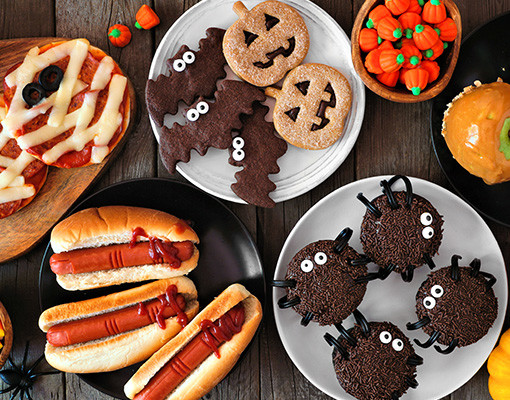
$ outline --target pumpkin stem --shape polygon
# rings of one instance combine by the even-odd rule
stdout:
[[[419,33],[423,32],[424,28],[424,26],[420,24],[418,24],[417,26],[416,24],[415,30],[418,34]]]
[[[431,0],[431,4],[435,6],[437,6],[441,5],[441,1],[439,0]]]
[[[417,96],[421,93],[421,89],[418,87],[413,87],[411,91],[412,91],[413,95]]]
[[[109,35],[110,36],[115,37],[113,38],[118,38],[122,35],[121,34],[120,30],[116,28],[117,29],[113,29]]]
[[[135,21],[135,27],[138,29],[143,29],[143,27],[139,24],[138,20],[136,23]]]

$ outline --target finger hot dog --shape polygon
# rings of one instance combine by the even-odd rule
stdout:
[[[72,215],[58,224],[53,230],[51,236],[51,243],[54,253],[50,259],[50,267],[57,276],[57,282],[64,288],[70,290],[80,290],[153,279],[163,279],[186,274],[197,266],[199,252],[195,245],[199,241],[195,232],[183,221],[169,214],[156,210],[135,207],[117,206],[86,209]]]
[[[262,318],[262,310],[259,301],[241,285],[235,283],[225,290],[202,311],[174,338],[164,346],[149,359],[142,366],[125,385],[124,390],[128,398],[138,400],[190,400],[199,399],[219,383],[234,366],[242,352],[251,340]]]
[[[132,289],[98,298],[56,306],[45,311],[40,316],[39,323],[40,329],[47,333],[47,342],[45,350],[46,359],[52,366],[63,371],[82,373],[112,371],[146,359],[180,331],[198,311],[197,293],[194,285],[188,278],[178,277],[154,282]]]

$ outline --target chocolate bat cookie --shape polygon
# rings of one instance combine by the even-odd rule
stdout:
[[[240,130],[243,126],[240,115],[253,113],[253,103],[257,101],[261,102],[265,101],[265,94],[259,89],[242,81],[224,80],[218,85],[219,89],[215,94],[215,102],[208,102],[201,98],[185,113],[188,121],[184,126],[174,122],[172,128],[163,127],[160,139],[160,152],[164,165],[170,173],[174,173],[177,161],[189,162],[191,150],[195,149],[200,155],[205,155],[209,147],[213,147],[226,150],[232,143],[232,130]]]
[[[166,61],[171,75],[159,75],[156,80],[149,79],[146,86],[146,102],[149,113],[159,126],[163,126],[165,114],[176,114],[178,110],[178,102],[182,99],[189,107],[199,96],[211,98],[216,90],[216,81],[227,76],[224,68],[226,61],[223,55],[222,44],[225,30],[217,28],[209,28],[206,32],[207,36],[199,41],[199,51],[190,50],[188,46],[183,45],[173,57]]]
[[[273,123],[265,121],[265,116],[269,108],[260,104],[255,104],[253,114],[242,117],[243,127],[239,135],[232,140],[229,163],[238,167],[244,167],[241,171],[236,172],[235,177],[237,181],[230,186],[236,195],[250,204],[262,207],[275,207],[275,202],[269,197],[269,193],[276,189],[276,185],[269,179],[268,174],[277,174],[280,170],[276,160],[284,155],[287,150],[287,143],[275,134]]]

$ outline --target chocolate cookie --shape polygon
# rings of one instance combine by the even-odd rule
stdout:
[[[346,78],[334,68],[321,64],[303,64],[292,70],[285,79],[281,90],[272,87],[266,88],[266,95],[276,98],[276,103],[273,116],[275,127],[279,134],[288,142],[298,147],[315,150],[327,148],[337,141],[342,136],[345,121],[351,106],[352,95],[350,85]]]
[[[355,314],[357,325],[347,331],[342,326],[338,326],[341,335],[336,339],[328,333],[324,336],[328,344],[334,347],[332,358],[337,379],[344,390],[351,395],[360,400],[397,400],[410,388],[415,388],[419,385],[416,379],[416,366],[423,364],[423,359],[416,354],[410,341],[398,327],[389,322],[368,322],[357,310]]]
[[[449,354],[457,347],[463,347],[476,342],[486,335],[496,319],[498,311],[497,299],[492,288],[497,279],[491,274],[480,271],[480,259],[475,259],[471,262],[469,267],[459,267],[458,262],[461,256],[453,255],[450,266],[431,272],[418,291],[416,298],[416,310],[419,321],[413,324],[409,323],[406,327],[411,330],[422,328],[431,337],[424,343],[414,340],[418,345],[425,348],[430,347],[435,341],[448,346],[445,350],[438,346],[434,346],[437,351],[444,354]]]
[[[177,161],[189,162],[191,150],[195,149],[200,155],[205,155],[209,146],[221,149],[226,149],[232,144],[232,130],[240,130],[243,125],[240,119],[241,114],[251,114],[253,110],[253,103],[265,101],[265,95],[261,90],[244,82],[229,80],[224,80],[218,85],[219,89],[215,93],[215,102],[209,102],[201,98],[185,113],[188,121],[184,126],[174,122],[172,128],[163,127],[160,139],[160,152],[164,165],[170,173],[174,173]]]
[[[279,1],[270,0],[260,3],[251,10],[247,9],[241,1],[235,2],[233,9],[240,19],[233,24],[226,32],[223,43],[223,49],[226,60],[233,71],[244,80],[257,86],[268,86],[276,83],[290,70],[300,64],[307,54],[309,46],[309,36],[304,20],[295,9]]]
[[[207,36],[199,41],[199,51],[194,51],[184,44],[173,57],[167,60],[170,76],[160,74],[156,80],[149,79],[146,86],[146,101],[149,114],[159,126],[163,126],[165,114],[176,114],[178,110],[178,103],[181,99],[189,106],[200,96],[207,98],[211,98],[216,90],[216,81],[227,76],[224,67],[226,63],[222,50],[222,41],[226,30],[216,28],[210,28],[205,31]]]
[[[402,274],[403,280],[407,282],[412,281],[414,269],[426,263],[431,269],[435,267],[432,258],[437,252],[442,240],[442,229],[443,221],[442,217],[430,202],[422,197],[413,193],[411,183],[407,177],[397,175],[388,181],[381,182],[384,194],[370,201],[364,197],[362,193],[358,194],[358,198],[368,208],[362,222],[360,237],[364,252],[369,257],[388,274],[392,271]],[[402,179],[406,185],[406,192],[392,192],[391,187],[398,179]]]
[[[272,281],[273,287],[286,287],[286,295],[279,300],[278,305],[282,308],[292,308],[303,317],[301,323],[305,326],[312,320],[322,325],[328,325],[340,323],[356,309],[363,299],[366,291],[367,281],[367,263],[370,261],[358,253],[347,244],[352,234],[352,230],[346,227],[335,240],[321,240],[307,245],[296,254],[289,264],[286,276],[284,281]]]
[[[287,143],[275,134],[273,123],[265,121],[265,116],[270,108],[256,103],[253,114],[242,117],[243,126],[239,133],[233,140],[230,149],[229,164],[244,168],[235,174],[236,182],[230,186],[236,195],[250,204],[262,207],[275,207],[275,202],[269,197],[269,193],[276,189],[276,185],[269,179],[268,174],[277,174],[280,170],[277,161],[287,150]]]

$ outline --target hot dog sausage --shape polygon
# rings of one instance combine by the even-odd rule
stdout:
[[[154,375],[145,387],[134,398],[134,400],[163,400],[201,363],[212,354],[214,353],[219,357],[218,347],[224,342],[230,340],[235,334],[240,332],[245,319],[245,311],[243,305],[239,304],[213,323],[208,320],[204,320],[201,324],[202,332],[194,338]]]
[[[166,293],[169,300],[165,297],[161,296],[156,299],[111,312],[60,324],[52,326],[47,333],[47,339],[49,343],[56,347],[65,346],[73,344],[86,342],[114,335],[143,327],[153,323],[157,323],[164,329],[164,320],[178,314],[182,315],[187,303],[181,294],[176,294],[177,288],[173,285],[167,289]],[[184,325],[188,322],[186,318]]]
[[[173,268],[178,268],[181,262],[189,259],[193,255],[194,249],[192,242],[188,241],[180,242],[164,242],[160,241],[157,245],[153,242],[140,242],[133,246],[129,244],[122,244],[93,248],[80,249],[62,253],[53,254],[50,259],[50,266],[53,273],[61,275],[82,273],[133,266],[161,263],[164,262],[169,264]],[[154,252],[155,246],[162,246],[165,252]]]

